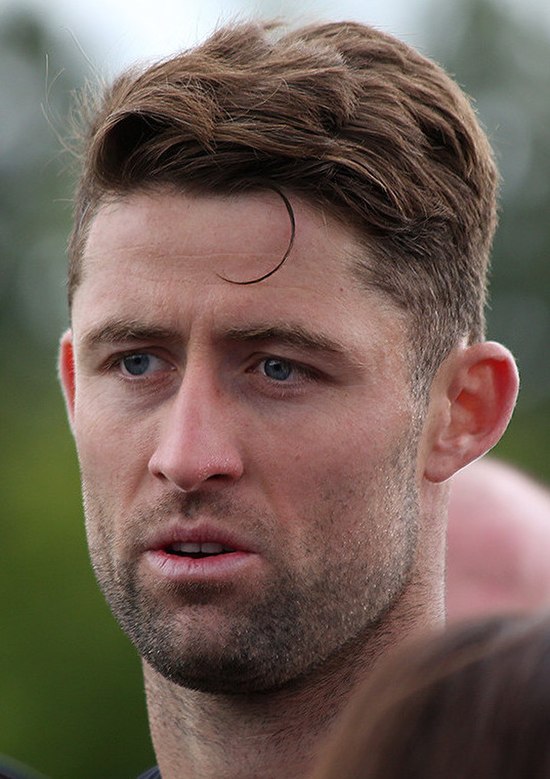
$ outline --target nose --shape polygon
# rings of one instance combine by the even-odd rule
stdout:
[[[211,380],[186,372],[177,393],[163,408],[157,445],[149,463],[149,471],[157,479],[171,483],[184,492],[193,492],[204,489],[219,489],[232,484],[243,475],[243,462],[235,436],[236,429],[227,400]]]

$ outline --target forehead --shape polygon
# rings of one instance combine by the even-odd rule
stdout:
[[[85,276],[96,271],[105,272],[104,260],[106,256],[116,257],[118,263],[146,256],[153,260],[186,260],[186,273],[219,274],[224,270],[235,272],[234,281],[248,281],[248,277],[238,278],[239,271],[251,272],[254,279],[265,274],[280,262],[288,249],[292,233],[292,221],[282,198],[273,192],[248,193],[230,196],[186,194],[167,189],[137,192],[109,202],[101,207],[91,224],[83,258]],[[292,198],[292,207],[296,228],[292,255],[299,258],[300,270],[313,272],[322,265],[323,273],[341,271],[346,277],[351,270],[351,256],[357,253],[358,243],[353,232],[335,219],[297,198]],[[353,273],[349,273],[348,284],[357,284]]]
[[[293,246],[285,263],[266,280],[252,284],[244,283],[267,274],[281,262],[291,242],[292,224],[283,200],[273,192],[251,193],[231,196],[185,194],[168,190],[135,193],[103,206],[92,222],[83,258],[83,275],[73,301],[73,326],[83,317],[88,320],[109,314],[113,307],[130,316],[164,312],[165,318],[201,308],[203,312],[229,311],[249,314],[256,319],[268,310],[275,317],[334,320],[345,310],[359,319],[368,309],[372,320],[373,303],[394,319],[400,319],[400,313],[389,300],[366,288],[354,271],[354,260],[362,249],[353,230],[297,198],[292,200],[296,228]]]

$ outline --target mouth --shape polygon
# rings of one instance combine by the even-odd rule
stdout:
[[[167,554],[186,558],[199,559],[235,553],[236,549],[224,546],[222,544],[213,542],[176,542],[165,547],[163,551]]]
[[[175,526],[158,535],[150,541],[144,552],[145,563],[153,573],[162,579],[176,583],[203,582],[234,583],[239,577],[253,574],[260,562],[260,556],[249,547],[248,543],[230,533],[205,524],[191,529]]]

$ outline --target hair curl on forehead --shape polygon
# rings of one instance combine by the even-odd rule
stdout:
[[[84,111],[80,179],[76,193],[74,229],[69,244],[69,300],[81,279],[83,255],[90,223],[104,201],[139,190],[169,185],[187,192],[227,194],[268,188],[283,193],[290,205],[294,196],[320,207],[352,228],[362,244],[353,269],[365,285],[381,290],[409,313],[416,376],[428,378],[459,338],[474,340],[483,338],[486,277],[496,218],[497,173],[490,147],[467,97],[439,66],[399,40],[358,22],[315,24],[290,31],[271,23],[245,23],[221,28],[200,45],[155,64],[123,73],[98,97],[91,110]]]

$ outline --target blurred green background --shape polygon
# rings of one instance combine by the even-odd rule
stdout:
[[[105,607],[89,569],[82,522],[77,467],[55,375],[56,341],[66,322],[64,282],[65,243],[70,223],[71,173],[59,138],[66,130],[72,92],[94,75],[84,56],[43,13],[5,11],[0,14],[0,332],[2,350],[0,481],[2,503],[0,558],[0,753],[8,753],[56,779],[130,779],[154,761],[149,740],[138,659]],[[428,4],[421,22],[421,48],[448,68],[474,99],[498,154],[503,180],[501,223],[494,252],[489,335],[507,344],[517,356],[523,381],[521,398],[510,429],[495,452],[549,482],[550,361],[548,357],[550,319],[550,36],[543,26],[516,15],[508,6],[487,0],[465,0],[448,8]]]

